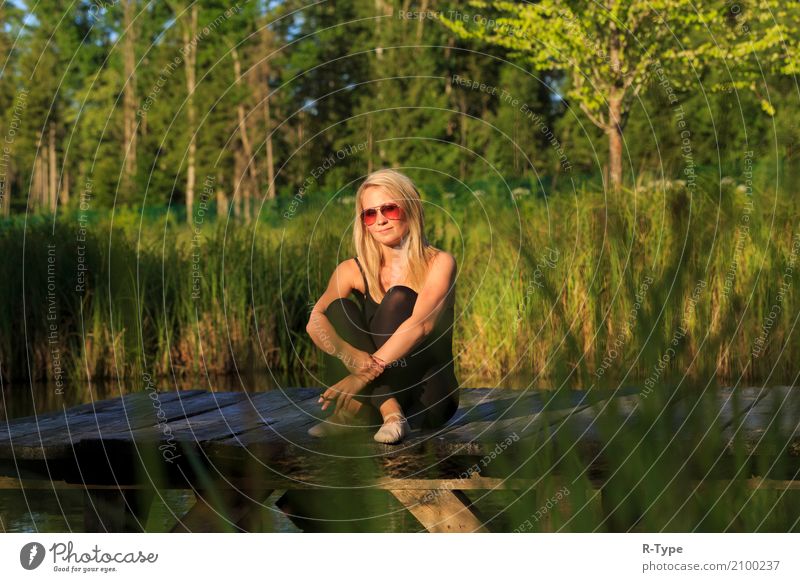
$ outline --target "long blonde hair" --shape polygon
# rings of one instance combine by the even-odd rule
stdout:
[[[364,270],[370,292],[379,303],[385,294],[385,290],[381,286],[379,274],[383,258],[379,242],[371,235],[361,221],[360,214],[363,209],[363,193],[368,186],[381,186],[387,189],[398,204],[403,208],[409,227],[407,238],[404,242],[410,284],[419,292],[424,284],[431,259],[440,251],[428,243],[424,231],[424,213],[419,192],[411,179],[400,172],[389,168],[376,171],[368,175],[356,192],[355,222],[353,232],[355,249]]]

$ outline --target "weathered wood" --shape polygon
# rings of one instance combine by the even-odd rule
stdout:
[[[419,479],[407,478],[403,479],[391,478],[382,478],[375,481],[374,486],[376,488],[391,490],[491,490],[509,490],[524,489],[530,487],[530,480],[524,479],[510,479],[474,476],[469,478],[445,479]]]
[[[395,489],[390,491],[417,519],[431,533],[485,533],[489,532],[466,496],[463,492],[457,490],[443,489],[417,490],[406,489]]]
[[[127,394],[117,398],[96,401],[53,412],[16,419],[6,423],[0,423],[0,443],[10,439],[16,441],[26,436],[42,434],[44,436],[51,432],[61,435],[68,426],[77,426],[85,422],[96,422],[98,415],[111,416],[124,415],[126,408],[145,402],[151,402],[146,393],[137,392]],[[155,393],[163,404],[180,398],[185,399],[207,393],[203,390],[190,390]]]
[[[99,431],[90,430],[74,435],[75,440],[97,439],[145,441],[173,439],[194,441],[195,437],[192,431],[196,429],[201,434],[208,431],[209,422],[208,418],[212,418],[217,431],[226,431],[226,411],[236,411],[236,406],[246,402],[248,396],[244,393],[207,393],[198,398],[191,399],[187,402],[173,403],[165,413],[164,420],[152,417],[143,423],[137,422],[131,423],[126,419],[109,423]],[[168,434],[165,434],[165,424],[169,427]]]
[[[9,423],[10,428],[4,436],[0,431],[0,458],[49,459],[71,455],[73,444],[86,439],[100,440],[120,432],[125,427],[130,430],[141,427],[158,426],[160,419],[151,399],[142,393],[135,395],[129,395],[122,400],[116,399],[101,407],[100,412],[94,413],[86,409],[74,417],[69,410],[48,417],[37,426],[26,419],[17,430],[16,420]],[[201,391],[192,391],[185,394],[170,392],[159,395],[160,408],[163,412],[162,426],[172,420],[189,416],[209,409],[208,393]]]
[[[322,391],[315,389],[294,389],[290,391],[270,393],[270,398],[259,410],[270,419],[270,423],[248,429],[234,436],[214,440],[215,445],[221,447],[246,447],[253,444],[260,444],[283,443],[298,438],[307,439],[306,430],[312,425],[323,420],[329,414],[321,412],[321,406],[317,402]]]
[[[198,394],[188,399],[180,398],[161,404],[163,415],[159,415],[152,406],[144,411],[137,410],[135,414],[92,425],[83,426],[80,431],[71,431],[70,439],[74,442],[82,440],[105,439],[146,440],[156,438],[163,440],[174,434],[172,427],[173,423],[194,422],[195,418],[211,411],[215,411],[241,401],[247,396],[243,393],[217,393],[212,392]],[[166,425],[170,426],[167,434],[164,429]]]

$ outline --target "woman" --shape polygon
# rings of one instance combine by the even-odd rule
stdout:
[[[353,242],[358,256],[340,263],[335,270],[325,291],[312,309],[307,330],[315,344],[326,353],[327,369],[333,369],[336,381],[320,397],[323,411],[334,403],[335,413],[309,430],[309,434],[318,437],[339,433],[354,425],[365,426],[379,413],[382,424],[374,436],[375,441],[390,444],[400,443],[409,433],[412,425],[424,428],[436,428],[447,422],[458,408],[458,387],[452,353],[452,333],[455,291],[456,262],[453,256],[428,244],[424,231],[424,217],[420,197],[414,184],[406,175],[391,169],[382,169],[369,175],[357,191]],[[346,298],[354,290],[358,303]]]

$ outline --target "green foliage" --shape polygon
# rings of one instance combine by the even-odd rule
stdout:
[[[757,3],[733,3],[717,0],[696,2],[689,0],[623,0],[604,4],[595,2],[543,0],[536,3],[472,1],[467,6],[478,11],[446,10],[439,15],[441,22],[460,37],[504,47],[511,58],[522,59],[538,71],[564,70],[570,82],[563,88],[563,97],[581,109],[591,122],[609,136],[611,177],[617,187],[621,176],[621,146],[615,136],[622,132],[641,93],[652,85],[658,84],[668,97],[670,107],[680,102],[680,93],[704,93],[703,83],[709,72],[724,70],[725,75],[712,75],[713,89],[752,90],[758,97],[761,109],[769,116],[775,115],[775,104],[768,98],[764,72],[790,75],[797,70],[800,23],[800,3],[771,0]]]

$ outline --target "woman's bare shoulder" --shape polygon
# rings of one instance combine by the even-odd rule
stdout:
[[[434,246],[435,253],[431,260],[431,266],[436,265],[440,268],[444,267],[449,268],[454,268],[456,264],[455,257],[450,253],[441,249],[436,249]]]
[[[434,249],[438,252],[430,260],[428,271],[429,274],[436,273],[435,277],[439,278],[448,279],[454,284],[457,266],[457,263],[453,255],[441,249]]]
[[[344,276],[350,284],[350,288],[360,291],[362,293],[364,292],[361,271],[355,257],[351,257],[339,263],[336,270]]]
[[[331,278],[331,283],[335,283],[341,292],[349,292],[350,289],[358,288],[361,279],[359,269],[354,258],[351,257],[340,262],[333,271]]]

